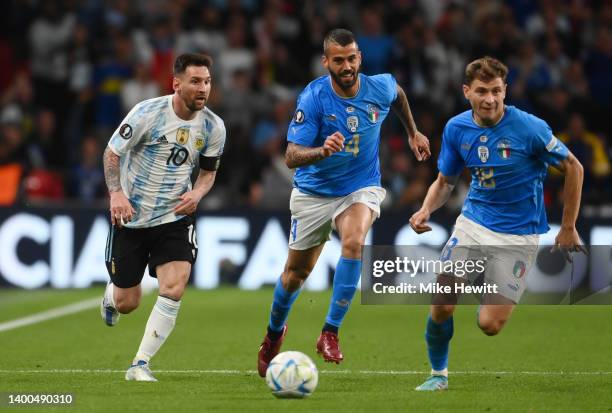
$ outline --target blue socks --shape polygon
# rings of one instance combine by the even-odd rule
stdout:
[[[355,294],[360,277],[361,267],[361,259],[356,259],[346,258],[341,256],[336,267],[333,283],[333,288],[332,297],[325,324],[324,331],[331,331],[337,334],[338,329],[341,325],[344,318],[350,306],[352,300]]]
[[[268,329],[269,333],[278,333],[279,337],[288,317],[288,315],[292,305],[298,296],[301,289],[299,289],[292,293],[285,290],[282,284],[281,277],[279,277],[274,290],[274,297],[270,316]]]
[[[426,339],[429,359],[433,370],[438,371],[442,371],[446,369],[448,365],[449,343],[453,335],[453,317],[451,316],[445,321],[439,324],[435,323],[429,314],[427,323],[425,338]]]

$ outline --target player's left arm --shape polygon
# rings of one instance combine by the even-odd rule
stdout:
[[[566,258],[571,262],[568,252],[579,251],[586,252],[575,226],[579,211],[582,189],[584,172],[583,167],[576,157],[570,151],[568,157],[558,163],[555,167],[564,173],[565,177],[563,195],[563,202],[564,204],[561,228],[555,239],[555,245],[565,252]]]
[[[427,137],[418,131],[416,124],[412,115],[407,97],[402,87],[396,84],[397,94],[396,99],[391,103],[391,107],[402,123],[408,136],[408,143],[416,158],[420,161],[427,160],[431,155],[429,141]]]
[[[213,186],[216,176],[216,170],[211,170],[201,169],[192,190],[185,193],[179,197],[181,201],[174,209],[175,214],[182,215],[190,215],[195,212],[200,201],[210,190]]]

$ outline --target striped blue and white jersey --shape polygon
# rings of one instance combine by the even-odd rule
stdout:
[[[218,157],[222,154],[226,137],[226,130],[222,119],[206,107],[197,113],[194,119],[187,121],[178,117],[172,107],[172,94],[139,102],[128,114],[113,134],[108,144],[109,148],[120,157],[120,176],[122,189],[136,212],[131,222],[127,223],[125,227],[136,228],[150,227],[176,221],[184,216],[174,214],[173,209],[180,201],[179,196],[192,189],[190,177],[195,165],[199,164],[200,155],[207,157]]]

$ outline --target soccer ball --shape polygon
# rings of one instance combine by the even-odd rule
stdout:
[[[316,367],[310,358],[301,352],[293,351],[287,351],[279,354],[273,358],[268,367],[266,374],[266,383],[272,391],[273,395],[279,398],[303,398],[308,396],[314,392],[318,382],[318,372]]]

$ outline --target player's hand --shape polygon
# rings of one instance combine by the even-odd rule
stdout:
[[[337,131],[327,137],[322,147],[322,153],[324,157],[329,157],[334,153],[342,151],[344,147],[344,143],[345,139],[343,135],[338,131]]]
[[[110,206],[111,224],[120,227],[126,223],[131,221],[133,216],[136,212],[123,192],[123,191],[110,192]]]
[[[427,137],[421,133],[417,131],[414,137],[409,137],[409,145],[415,156],[418,161],[424,161],[428,159],[431,155],[430,146],[429,141]]]
[[[198,193],[194,191],[190,191],[183,194],[179,197],[180,201],[178,205],[174,209],[174,213],[178,215],[189,215],[194,214],[201,199]]]
[[[413,214],[409,221],[411,228],[418,234],[426,232],[431,231],[432,228],[426,224],[430,217],[430,213],[427,209],[421,208],[420,210]]]
[[[582,252],[586,255],[588,255],[588,252],[584,246],[575,227],[567,228],[562,227],[555,239],[555,244],[551,251],[552,252],[559,250],[562,252],[566,260],[571,263],[573,261],[570,252]]]

